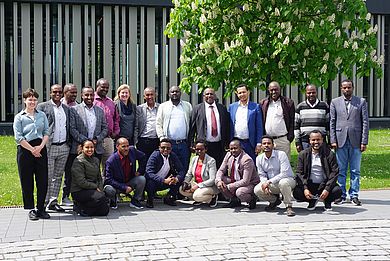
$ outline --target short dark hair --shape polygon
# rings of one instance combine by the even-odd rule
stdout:
[[[172,146],[172,144],[171,140],[167,138],[162,138],[164,139],[161,139],[159,144],[161,145],[161,143],[166,142],[166,143],[170,143]]]
[[[270,139],[273,145],[274,143],[274,139],[269,135],[263,135],[261,139],[261,141],[264,139]]]
[[[242,148],[242,145],[240,140],[236,138],[234,138],[230,141],[229,146],[230,144],[230,143],[234,142],[239,144],[240,148]]]
[[[354,86],[353,81],[349,79],[346,79],[342,81],[341,84],[342,85],[344,83],[351,83],[353,88]]]
[[[238,88],[245,87],[248,92],[249,90],[249,88],[247,84],[243,83],[239,84],[235,89],[236,91]]]
[[[195,145],[199,143],[203,144],[206,149],[208,145],[206,140],[202,139],[198,139],[197,141],[196,139]]]
[[[29,88],[25,90],[22,95],[24,99],[26,99],[30,97],[34,97],[38,99],[39,98],[39,94],[34,90],[36,89],[30,88]]]
[[[92,86],[84,86],[81,91],[83,93],[85,89],[92,89],[93,92],[93,90]]]
[[[311,134],[321,134],[322,137],[322,132],[320,130],[316,129],[314,130],[312,130],[309,134],[309,138]]]
[[[95,150],[96,147],[92,139],[87,139],[83,141],[82,141],[80,145],[78,146],[77,153],[80,154],[82,153],[82,149],[85,145],[86,142],[91,142],[93,145]]]

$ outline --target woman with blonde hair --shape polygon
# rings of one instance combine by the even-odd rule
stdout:
[[[116,106],[117,111],[119,112],[120,118],[120,130],[119,137],[124,137],[128,139],[130,145],[134,145],[134,131],[136,119],[136,106],[133,102],[131,98],[131,91],[129,85],[123,84],[117,90],[117,94],[114,99]]]

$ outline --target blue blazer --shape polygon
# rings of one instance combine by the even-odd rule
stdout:
[[[146,167],[146,172],[145,176],[147,180],[152,180],[158,182],[163,183],[164,179],[157,175],[158,171],[162,168],[164,162],[161,154],[159,150],[155,150],[148,159]],[[174,173],[179,180],[179,183],[183,182],[185,175],[185,171],[177,155],[173,152],[171,152],[169,157],[170,173]]]
[[[249,101],[248,104],[248,124],[247,124],[249,132],[249,140],[254,149],[256,147],[257,143],[261,143],[261,138],[263,135],[263,126],[262,111],[260,105],[256,103]],[[236,113],[240,102],[236,102],[229,105],[230,123],[230,131],[231,135],[230,136],[232,140],[234,137],[234,127],[236,119]]]
[[[126,191],[127,186],[124,181],[125,175],[121,166],[120,158],[117,152],[113,152],[106,162],[105,170],[106,176],[104,184],[106,185],[110,185],[117,189],[121,191]],[[144,153],[134,148],[134,146],[130,146],[129,151],[128,158],[131,164],[131,168],[133,175],[137,172],[144,176],[146,164],[146,158]],[[138,170],[136,170],[136,162],[138,159]]]

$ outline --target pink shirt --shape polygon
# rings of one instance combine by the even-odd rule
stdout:
[[[95,91],[94,104],[95,105],[100,107],[103,109],[106,119],[108,130],[108,136],[113,138],[113,134],[118,137],[120,131],[119,124],[120,116],[119,118],[119,113],[116,112],[115,104],[111,98],[107,97],[106,97],[102,99]]]

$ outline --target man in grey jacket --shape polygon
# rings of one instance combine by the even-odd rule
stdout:
[[[364,99],[353,95],[353,82],[350,80],[344,80],[341,84],[341,91],[343,95],[331,101],[330,110],[330,140],[332,148],[336,149],[336,155],[340,171],[339,172],[338,181],[342,190],[342,197],[334,202],[339,205],[345,201],[347,196],[346,185],[346,181],[348,166],[350,167],[350,187],[348,193],[353,204],[360,206],[361,202],[358,197],[360,186],[360,168],[362,152],[365,151],[368,143],[369,125],[367,103]]]

